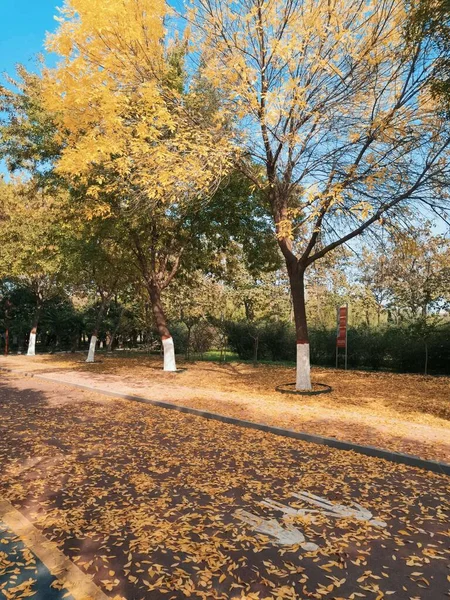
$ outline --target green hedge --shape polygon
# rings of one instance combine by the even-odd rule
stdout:
[[[427,331],[428,369],[429,373],[450,375],[450,321],[440,325],[432,325],[433,317],[425,322],[418,321],[401,325],[390,324],[376,328],[361,327],[348,329],[348,367],[353,368],[419,373],[424,373],[426,344],[420,332]],[[233,322],[209,321],[205,319],[196,324],[191,330],[190,339],[186,325],[182,323],[170,323],[170,329],[174,339],[177,353],[186,354],[189,338],[190,354],[193,358],[222,345],[220,332],[226,334],[229,348],[243,360],[259,360],[287,362],[296,362],[296,338],[293,325],[284,321],[253,323],[246,321]],[[38,329],[38,351],[69,350],[77,348],[82,334],[89,337],[96,314],[96,307],[91,306],[82,311],[76,311],[68,297],[61,296],[45,301]],[[9,327],[11,352],[25,351],[35,308],[35,298],[29,289],[6,281],[0,288],[0,353],[5,347],[5,329]],[[311,360],[314,365],[335,366],[336,330],[310,329]],[[118,332],[123,343],[128,347],[136,347],[137,336],[142,326],[132,313]],[[121,307],[112,306],[105,317],[100,334],[103,339],[108,331],[113,330],[118,320]],[[147,331],[147,345],[159,346],[159,335],[155,332]],[[7,301],[10,305],[6,319]]]
[[[244,321],[240,322],[230,322],[226,324],[226,330],[230,349],[237,353],[242,360],[253,360],[255,355],[255,344],[259,345],[257,355],[258,360],[287,361],[294,361],[296,349],[295,340],[295,331],[289,324],[282,322],[266,323],[256,325]]]
[[[348,367],[353,368],[380,370],[391,370],[400,372],[423,373],[425,364],[425,341],[415,334],[413,328],[407,325],[390,325],[378,328],[350,328],[348,332]],[[295,361],[296,346],[294,327],[290,324],[278,322],[253,325],[245,321],[226,324],[230,349],[238,354],[242,360],[250,360],[254,359],[255,337],[258,336],[258,360]],[[430,373],[450,375],[450,323],[446,323],[430,333],[427,341],[428,351],[428,369]],[[336,359],[336,330],[310,329],[311,360],[313,364],[323,366],[334,366]]]

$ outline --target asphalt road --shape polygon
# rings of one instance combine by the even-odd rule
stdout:
[[[108,595],[128,600],[201,598],[294,599],[418,599],[443,600],[448,597],[450,569],[450,481],[448,477],[368,457],[127,401],[107,399],[103,396],[44,381],[0,375],[0,498],[6,499]],[[11,599],[11,561],[21,577],[23,570],[13,530],[0,529],[0,593]],[[51,584],[33,572],[31,590],[41,594],[29,597],[54,598],[41,593]]]

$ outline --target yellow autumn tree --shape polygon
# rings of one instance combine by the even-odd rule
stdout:
[[[45,302],[58,295],[63,287],[63,276],[66,267],[64,254],[62,250],[63,242],[67,235],[62,216],[65,198],[61,196],[53,196],[42,191],[33,180],[25,181],[14,179],[7,183],[0,177],[0,277],[21,284],[25,284],[34,296],[34,313],[31,320],[27,355],[35,356],[38,327]]]
[[[207,79],[228,99],[227,109],[246,156],[250,156],[266,170],[263,178],[247,173],[264,190],[273,215],[274,229],[287,266],[293,300],[297,335],[297,390],[311,390],[308,329],[305,305],[305,272],[311,264],[342,244],[347,244],[373,226],[387,213],[392,220],[400,218],[406,205],[412,205],[416,215],[420,206],[439,211],[449,205],[445,184],[448,179],[449,128],[427,86],[436,56],[432,47],[425,41],[406,41],[403,33],[408,9],[404,0],[249,0],[191,0],[189,19],[193,27],[195,47],[203,50]]]
[[[175,370],[173,345],[161,301],[161,293],[178,271],[185,243],[174,243],[177,227],[171,224],[184,208],[200,202],[214,191],[227,171],[234,151],[229,143],[223,118],[218,111],[206,111],[198,100],[199,78],[192,77],[192,88],[188,89],[183,59],[187,42],[167,33],[168,8],[163,0],[108,0],[69,0],[61,10],[58,30],[47,39],[47,48],[61,57],[57,67],[45,70],[43,77],[45,107],[54,117],[62,150],[55,169],[86,191],[88,215],[122,215],[133,231],[130,239],[152,303],[156,323],[164,344],[166,370]]]

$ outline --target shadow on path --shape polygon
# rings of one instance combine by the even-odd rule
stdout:
[[[9,528],[0,521],[0,594],[3,593],[5,598],[22,598],[31,597],[35,600],[74,600],[70,594],[50,572],[44,564],[39,560]]]
[[[448,524],[444,516],[449,507],[448,478],[376,459],[242,428],[133,402],[109,399],[45,381],[14,378],[0,380],[0,492],[106,592],[129,600],[169,598],[173,600],[241,597],[318,598],[379,596],[390,590],[400,598],[419,597],[423,600],[438,600],[447,586]],[[355,501],[388,525],[383,530],[352,519],[337,519],[321,513],[313,518],[295,517],[290,523],[320,550],[308,552],[296,545],[278,546],[268,537],[259,537],[234,516],[237,508],[288,527],[281,510],[264,508],[261,503],[266,497],[298,509],[307,508],[292,496],[301,489],[346,506]]]

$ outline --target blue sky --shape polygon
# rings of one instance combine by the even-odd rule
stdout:
[[[0,0],[0,71],[3,80],[3,73],[14,74],[15,64],[22,63],[31,71],[33,67],[33,57],[37,54],[44,51],[44,41],[46,32],[51,32],[55,30],[57,25],[53,17],[57,14],[57,7],[62,6],[63,0]],[[170,4],[180,7],[182,0],[172,0]]]
[[[4,73],[14,77],[16,64],[20,63],[25,65],[28,70],[34,70],[36,63],[35,58],[37,54],[45,52],[44,43],[46,33],[55,31],[57,24],[53,17],[57,14],[57,7],[63,5],[63,0],[0,0],[0,83],[5,84]],[[179,8],[182,0],[171,0],[171,4]],[[0,162],[0,175],[6,171],[4,165]]]
[[[53,31],[57,26],[53,16],[57,13],[56,8],[59,4],[58,0],[0,0],[0,82],[5,84],[4,73],[14,77],[16,63],[23,63],[28,70],[33,70],[35,63],[35,56],[44,51],[44,41],[46,32]],[[0,174],[7,174],[4,164],[0,163]]]
[[[14,74],[15,64],[22,63],[31,71],[33,67],[33,57],[44,50],[43,44],[46,32],[53,31],[57,26],[53,16],[57,13],[56,7],[62,4],[57,0],[0,0],[0,70],[2,74],[6,72],[10,75]]]

